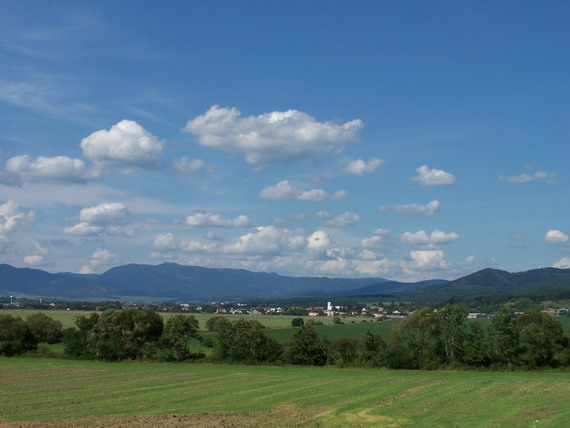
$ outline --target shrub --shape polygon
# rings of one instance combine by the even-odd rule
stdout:
[[[13,317],[10,315],[0,315],[0,355],[4,355],[8,356],[19,355],[29,351],[35,351],[37,348],[37,340],[31,331],[27,323],[19,317]]]
[[[304,320],[301,318],[293,318],[291,322],[292,327],[302,327],[304,324]]]

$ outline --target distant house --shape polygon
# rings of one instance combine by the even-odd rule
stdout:
[[[560,308],[556,310],[556,314],[557,316],[561,316],[568,315],[569,313],[569,309],[567,308]]]
[[[318,317],[319,315],[319,313],[317,312],[309,312],[309,314],[307,314],[311,317]]]
[[[469,313],[467,316],[468,319],[475,319],[482,318],[486,318],[488,317],[486,313]]]

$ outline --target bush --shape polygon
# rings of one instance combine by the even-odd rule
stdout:
[[[225,317],[221,316],[212,316],[214,317],[210,317],[206,322],[205,325],[208,331],[213,332],[216,328],[217,324],[221,322],[223,323],[227,320]]]
[[[63,329],[61,321],[57,321],[42,313],[37,313],[27,316],[26,321],[32,333],[36,338],[39,343],[45,343],[52,344],[60,342],[63,337]]]
[[[220,361],[250,364],[256,364],[270,362],[275,362],[280,359],[282,351],[281,345],[273,339],[269,337],[263,332],[264,326],[257,321],[240,319],[233,322],[223,318],[223,321],[217,322],[214,332],[214,348],[213,359]]]
[[[140,310],[133,308],[129,308],[118,311],[112,310],[104,312],[88,335],[87,340],[87,345],[93,355],[98,359],[110,361],[115,361],[142,358],[152,355],[152,348],[157,345],[163,329],[163,321],[162,317],[150,309]]]
[[[298,365],[322,365],[326,364],[328,357],[328,343],[322,337],[317,334],[310,324],[307,324],[295,331],[292,341],[287,345],[284,356],[287,362]]]
[[[188,348],[188,342],[191,337],[196,337],[199,325],[195,317],[178,314],[173,316],[168,319],[162,333],[160,340],[160,359],[167,361],[183,361],[191,358],[191,354]]]
[[[69,328],[64,330],[64,344],[65,342],[64,354],[68,357],[84,359],[96,358],[90,347],[88,341],[89,335],[99,320],[99,316],[97,313],[93,313],[88,316],[80,316],[75,319],[76,328]]]
[[[292,327],[302,327],[304,324],[304,320],[301,318],[293,318],[291,322]]]
[[[357,354],[358,340],[354,339],[346,338],[340,338],[332,346],[331,352],[333,361],[337,366],[344,367],[355,365],[357,361]]]
[[[27,323],[19,317],[13,317],[10,315],[0,315],[0,355],[10,356],[19,355],[29,351],[35,351],[37,348],[37,340],[31,331]]]

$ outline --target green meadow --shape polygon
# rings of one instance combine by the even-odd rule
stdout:
[[[386,342],[392,328],[400,322],[400,320],[388,320],[379,322],[374,320],[364,322],[360,319],[352,324],[349,320],[346,324],[316,326],[314,327],[317,332],[324,337],[333,342],[341,338],[351,338],[356,339],[360,338],[366,329],[375,334],[379,334]],[[268,336],[272,337],[281,343],[286,343],[291,340],[295,331],[295,328],[284,328],[280,329],[268,329],[266,332]]]
[[[205,324],[208,319],[212,317],[225,317],[229,319],[235,319],[244,318],[250,320],[256,320],[268,328],[286,328],[291,327],[291,320],[298,316],[280,315],[249,315],[227,314],[217,315],[206,313],[192,313],[191,315],[195,317],[199,322],[201,330],[205,330]],[[62,322],[64,328],[75,327],[74,320],[79,316],[83,315],[87,316],[92,312],[84,311],[48,310],[20,309],[1,310],[0,313],[7,314],[24,318],[29,315],[40,312],[54,319]],[[326,325],[333,325],[332,317],[319,317],[316,319]],[[175,314],[172,313],[160,313],[165,319]],[[306,322],[311,319],[316,320],[305,315],[303,318]],[[346,318],[349,320],[357,320],[358,323],[361,318]]]
[[[111,363],[32,358],[4,358],[0,359],[0,427],[56,425],[64,427],[133,425],[172,426],[204,426],[331,427],[352,426],[375,427],[566,427],[570,416],[570,373],[550,372],[485,372],[397,371],[366,369],[337,369],[324,367],[286,367],[189,364]]]

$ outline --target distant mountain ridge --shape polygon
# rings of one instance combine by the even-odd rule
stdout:
[[[542,268],[521,272],[511,273],[502,270],[487,268],[449,282],[429,286],[416,290],[400,293],[402,298],[413,300],[434,301],[447,299],[454,296],[463,297],[474,297],[500,293],[520,294],[551,289],[570,289],[570,269]]]
[[[408,283],[387,280],[384,282],[368,285],[352,290],[336,293],[339,296],[363,296],[386,295],[390,295],[396,293],[409,292],[434,285],[440,285],[448,283],[449,281],[441,279],[433,279],[435,280],[430,280]]]
[[[39,269],[19,268],[0,263],[0,295],[23,295],[79,299],[94,298],[101,299],[138,298],[188,300],[198,301],[261,298],[358,296],[388,296],[399,300],[422,301],[444,300],[454,296],[463,297],[473,297],[498,293],[518,294],[549,289],[570,289],[570,269],[545,268],[515,273],[494,269],[484,269],[453,281],[435,280],[406,283],[379,278],[360,278],[292,277],[262,272],[253,272],[241,269],[211,268],[181,265],[174,263],[164,263],[157,265],[131,264],[112,268],[101,274],[49,273]]]
[[[0,266],[0,294],[18,294],[70,298],[111,298],[130,297],[137,298],[213,300],[249,298],[257,297],[268,298],[314,296],[325,296],[337,292],[359,288],[367,285],[388,281],[382,278],[359,278],[355,279],[316,277],[289,277],[273,273],[255,272],[239,269],[208,268],[195,266],[185,266],[174,263],[163,263],[158,265],[131,264],[112,268],[102,274],[49,273],[38,269],[18,268],[4,264]]]

